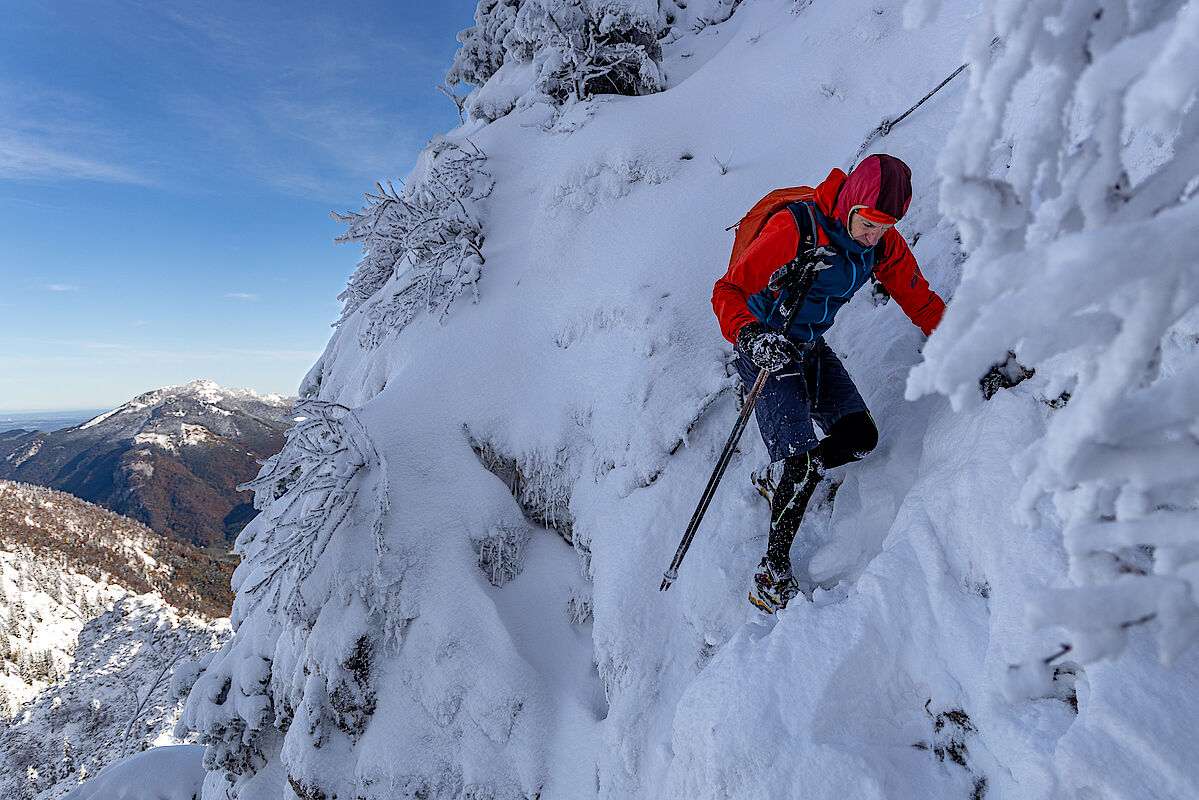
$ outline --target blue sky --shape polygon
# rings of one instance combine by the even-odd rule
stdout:
[[[133,0],[27,2],[0,25],[0,410],[112,407],[146,390],[202,378],[259,391],[292,393],[325,344],[340,310],[337,297],[361,255],[359,247],[332,243],[344,229],[328,213],[359,207],[376,180],[403,179],[427,139],[458,124],[453,103],[435,89],[452,63],[457,31],[471,25],[476,0],[332,3]]]

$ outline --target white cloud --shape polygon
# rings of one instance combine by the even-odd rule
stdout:
[[[143,184],[148,182],[126,167],[42,144],[29,135],[14,130],[0,130],[0,178],[20,180],[39,179],[81,179],[120,183]]]
[[[406,35],[389,35],[376,30],[368,19],[324,9],[306,15],[283,16],[254,4],[191,2],[163,4],[147,0],[128,0],[124,3],[101,3],[77,23],[95,26],[97,45],[150,59],[172,59],[153,81],[131,79],[146,101],[139,117],[104,92],[82,94],[61,88],[32,73],[0,77],[0,180],[91,180],[119,184],[186,186],[189,191],[206,191],[229,179],[341,207],[355,205],[376,180],[399,177],[409,169],[430,131],[408,101],[430,94],[447,67],[445,49]],[[398,67],[381,100],[380,64]],[[182,72],[205,75],[202,81],[180,81]],[[119,5],[128,13],[107,15],[102,9]]]
[[[107,342],[16,337],[0,337],[0,370],[17,365],[68,366],[79,364],[127,365],[199,363],[247,364],[285,362],[311,363],[319,356],[320,352],[289,349],[218,348],[191,350],[168,350],[140,345],[112,344]]]
[[[77,291],[81,288],[75,285],[63,284],[53,283],[55,284],[48,284],[45,288],[51,291],[58,292]]]
[[[252,301],[257,299],[257,295],[249,293],[235,292],[225,293],[225,297],[240,300]]]

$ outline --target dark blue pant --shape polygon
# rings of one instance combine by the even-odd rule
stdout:
[[[755,408],[759,429],[773,462],[813,450],[819,443],[812,425],[815,421],[827,435],[838,420],[850,413],[867,411],[867,407],[851,377],[832,349],[820,337],[811,349],[805,351],[802,364],[793,361],[767,379]],[[736,367],[748,391],[755,381],[760,370],[748,356],[737,350]]]
[[[772,468],[771,522],[767,556],[777,571],[790,571],[789,552],[809,500],[825,469],[861,459],[877,445],[878,431],[854,383],[837,356],[821,337],[811,349],[804,351],[801,363],[794,361],[768,378],[758,399],[755,410],[760,430],[774,464]],[[738,350],[737,369],[747,388],[752,387],[760,370],[749,358]],[[819,424],[826,437],[818,442],[812,423]]]

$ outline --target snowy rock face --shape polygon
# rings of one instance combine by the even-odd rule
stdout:
[[[553,35],[526,41],[533,19],[557,20],[552,2],[485,0],[456,63],[481,85],[466,106],[472,119],[430,145],[400,193],[380,191],[346,221],[365,254],[331,343],[305,382],[300,423],[254,483],[261,514],[240,536],[233,640],[194,672],[182,723],[206,743],[205,800],[320,798],[1062,798],[1199,796],[1199,649],[1194,585],[1197,304],[1193,279],[1196,123],[1193,4],[971,2],[691,3],[657,20],[660,92],[561,100],[537,83],[555,72]],[[950,311],[928,343],[894,305],[862,291],[840,311],[827,339],[855,378],[882,434],[866,460],[832,471],[817,492],[791,556],[814,597],[764,620],[744,598],[765,542],[768,511],[748,479],[768,458],[751,425],[669,594],[657,588],[735,417],[737,382],[708,301],[732,242],[724,229],[771,188],[820,182],[832,167],[848,167],[865,140],[911,165],[916,198],[898,227]],[[451,209],[444,237],[426,238],[412,222],[432,207]],[[975,64],[895,127],[887,126],[963,63]],[[1134,264],[1132,245],[1167,260]],[[978,385],[993,363],[1007,380]],[[1163,220],[1179,224],[1169,248]]]
[[[184,559],[165,556],[168,545],[146,527],[66,494],[39,487],[0,481],[0,646],[3,669],[0,686],[0,797],[53,800],[111,762],[149,747],[176,742],[173,731],[181,700],[170,693],[171,671],[217,648],[228,636],[228,624],[173,607],[154,586],[182,605],[196,605],[200,595],[187,577],[171,574],[166,563]]]
[[[227,545],[253,514],[248,497],[239,494],[235,487],[255,474],[258,460],[271,456],[282,447],[283,431],[292,424],[292,399],[277,395],[259,395],[248,389],[225,389],[210,381],[194,381],[182,387],[166,387],[145,394],[82,425],[50,433],[37,432],[0,440],[0,477],[61,489],[143,522],[164,536],[197,545]]]

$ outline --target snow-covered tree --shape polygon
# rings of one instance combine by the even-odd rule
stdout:
[[[462,45],[446,78],[450,88],[466,82],[475,86],[464,106],[473,119],[495,120],[519,105],[545,102],[556,107],[600,94],[641,95],[665,88],[660,69],[661,47],[658,40],[662,19],[656,3],[645,0],[481,0],[475,13],[476,25],[458,34]]]
[[[376,346],[388,332],[401,330],[421,309],[444,317],[451,303],[468,287],[474,288],[481,275],[482,230],[476,204],[491,193],[492,179],[482,168],[486,159],[482,152],[438,137],[422,153],[420,162],[403,192],[377,184],[377,194],[367,194],[368,204],[360,211],[332,215],[350,229],[335,241],[339,243],[361,242],[365,255],[340,298],[345,304],[339,324],[369,301],[370,322],[360,336],[363,346]]]
[[[464,83],[478,87],[483,85],[503,66],[505,55],[504,40],[514,27],[522,0],[480,0],[474,15],[475,25],[459,32],[457,39],[461,44],[447,77],[447,82],[451,87]]]
[[[378,527],[387,504],[387,486],[379,456],[353,412],[343,406],[302,399],[295,409],[303,420],[290,430],[284,450],[269,460],[249,487],[255,490],[255,506],[262,511],[237,540],[244,561],[234,577],[237,594],[232,621],[240,636],[173,686],[177,694],[191,690],[181,725],[198,733],[209,749],[204,763],[211,769],[224,769],[237,783],[248,779],[269,759],[282,753],[292,787],[303,798],[334,796],[324,790],[339,783],[343,770],[336,764],[361,733],[374,708],[372,653],[395,630],[384,630],[382,609],[363,607],[362,601],[339,596],[341,581],[352,577],[316,567],[331,562],[324,552],[331,547],[365,566],[350,584],[377,591],[373,561],[382,551]]]
[[[1010,349],[1042,379],[1045,398],[1069,400],[1051,416],[1046,434],[1027,453],[1025,499],[1030,522],[1045,513],[1060,522],[1076,588],[1047,592],[1032,609],[1035,624],[1068,628],[1068,650],[1081,662],[1119,653],[1131,627],[1152,622],[1167,660],[1199,638],[1199,248],[1199,47],[1199,4],[1094,0],[1051,2],[1002,0],[987,5],[970,49],[972,86],[942,159],[942,207],[958,224],[969,258],[949,312],[925,351],[927,362],[913,372],[908,395],[942,391],[961,409],[978,402],[977,376]],[[909,10],[925,12],[929,3],[912,3]]]
[[[126,595],[112,610],[86,624],[79,635],[81,645],[73,662],[65,662],[53,650],[36,650],[22,658],[28,660],[32,681],[55,681],[53,689],[30,698],[15,697],[11,691],[0,691],[0,733],[0,797],[17,797],[28,788],[27,765],[35,766],[39,778],[30,795],[46,800],[60,797],[90,772],[96,772],[118,758],[148,748],[168,735],[178,712],[178,701],[167,697],[167,673],[172,666],[192,660],[215,646],[214,632],[222,636],[225,626],[178,614],[156,597]],[[20,715],[10,722],[8,718],[20,707]]]

